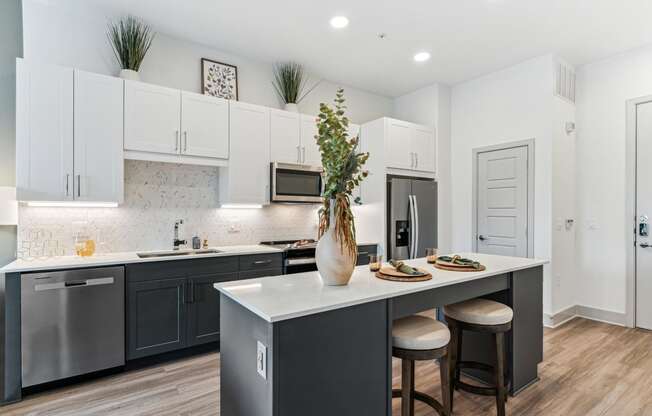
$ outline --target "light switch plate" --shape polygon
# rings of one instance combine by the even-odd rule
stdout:
[[[256,362],[257,372],[263,379],[267,379],[266,375],[267,369],[267,347],[259,341],[257,341],[257,353]]]

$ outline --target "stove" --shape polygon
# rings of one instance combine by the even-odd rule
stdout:
[[[302,240],[291,240],[271,241],[261,242],[260,244],[280,249],[284,251],[284,257],[283,270],[284,274],[291,274],[317,270],[315,256],[317,241],[313,239],[304,239]]]

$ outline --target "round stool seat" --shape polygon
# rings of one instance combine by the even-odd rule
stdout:
[[[393,347],[408,350],[428,350],[441,348],[446,346],[450,340],[450,333],[446,325],[434,319],[418,315],[413,315],[393,321],[392,339],[393,343]]]
[[[510,307],[498,302],[486,299],[477,298],[462,302],[445,306],[444,309],[444,314],[449,317],[458,321],[478,325],[496,325],[505,324],[511,322],[513,317],[513,311]]]

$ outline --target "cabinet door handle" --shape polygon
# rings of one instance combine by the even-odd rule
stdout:
[[[77,196],[80,197],[81,197],[81,176],[79,173],[77,176]]]
[[[65,185],[65,195],[66,197],[70,195],[69,192],[69,182],[70,174],[66,174]]]
[[[256,265],[263,265],[272,263],[272,260],[262,260],[260,261],[254,261],[253,264]]]
[[[415,151],[414,155],[415,157],[415,168],[418,168],[418,155]]]
[[[176,130],[175,133],[175,152],[177,152],[179,151],[180,143],[179,130]]]
[[[297,150],[297,163],[301,163],[301,146],[299,145],[296,146]]]
[[[187,131],[184,131],[184,147],[183,152],[185,153],[187,150],[187,145],[188,135]]]
[[[302,163],[305,163],[306,157],[306,149],[304,145],[302,148]]]

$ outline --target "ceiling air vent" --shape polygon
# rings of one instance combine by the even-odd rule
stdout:
[[[555,64],[554,91],[555,95],[572,103],[575,104],[576,80],[575,70],[570,66],[564,63],[556,61]]]

